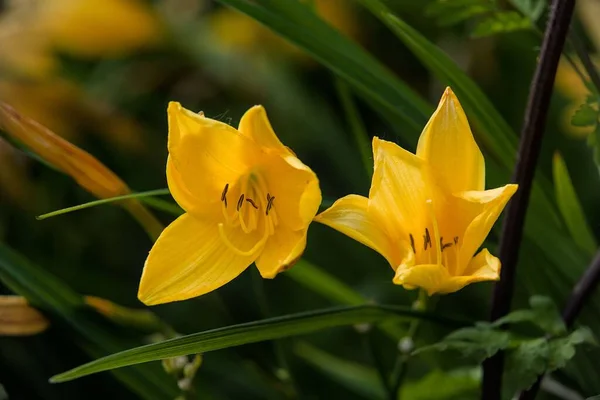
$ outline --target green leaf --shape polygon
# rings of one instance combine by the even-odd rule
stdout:
[[[546,6],[547,2],[546,0],[510,0],[513,6],[518,9],[521,13],[529,18],[532,22],[536,22],[540,17],[544,11]]]
[[[569,175],[567,167],[563,159],[557,151],[553,158],[553,171],[555,187],[555,195],[559,210],[575,243],[591,256],[595,254],[597,247],[598,247],[594,236],[589,226]]]
[[[594,337],[589,328],[583,327],[573,331],[569,336],[551,339],[541,338],[523,342],[515,349],[509,352],[507,364],[508,378],[510,393],[515,393],[518,391],[528,389],[536,380],[538,376],[564,368],[567,364],[576,354],[576,346],[582,344],[596,344]]]
[[[426,9],[426,15],[435,18],[438,24],[442,26],[448,26],[453,25],[480,14],[491,12],[495,11],[495,6],[490,2],[479,0],[463,0],[453,1],[439,0],[430,4]]]
[[[510,333],[501,330],[493,329],[490,324],[481,324],[473,327],[462,328],[451,333],[439,342],[416,350],[413,354],[417,354],[426,351],[434,350],[441,351],[452,350],[460,352],[465,357],[473,360],[476,362],[480,362],[492,356],[499,351],[507,348],[511,343],[511,337]]]
[[[52,378],[52,382],[62,382],[99,372],[150,361],[190,354],[203,353],[250,343],[301,335],[324,329],[361,323],[373,323],[400,316],[411,318],[420,318],[442,323],[463,324],[461,322],[432,314],[416,311],[409,307],[389,306],[362,305],[360,306],[336,308],[306,312],[230,326],[184,336],[159,343],[142,346],[111,355],[75,368]]]
[[[540,328],[545,333],[553,335],[561,335],[565,333],[566,329],[560,313],[554,302],[548,297],[535,295],[529,299],[530,309],[518,310],[514,311],[503,317],[493,322],[490,326],[496,328],[506,324],[513,324],[523,322],[529,322],[534,324]]]
[[[571,124],[575,126],[581,127],[594,126],[598,123],[598,112],[595,108],[588,104],[584,103],[574,113],[571,118]]]
[[[107,204],[116,203],[123,200],[135,198],[142,198],[152,196],[165,195],[170,194],[169,189],[158,189],[149,191],[134,193],[97,200],[74,206],[65,208],[44,214],[40,215],[35,218],[38,220],[42,220],[76,211],[93,207],[100,205]]]
[[[336,303],[347,305],[356,305],[365,304],[369,302],[366,298],[338,279],[321,268],[311,263],[304,259],[301,259],[290,269],[284,273],[284,276],[290,277],[298,283],[332,301]],[[401,338],[405,335],[405,329],[395,324],[381,324],[380,329],[385,332],[393,339],[397,340]]]
[[[369,399],[386,399],[385,392],[382,387],[381,382],[377,373],[373,368],[366,367],[363,365],[336,357],[305,342],[299,342],[294,347],[294,351],[295,355],[343,386],[356,393]]]
[[[362,95],[406,125],[406,129],[416,133],[420,132],[432,110],[430,105],[405,84],[399,80],[385,67],[358,45],[347,38],[320,18],[305,5],[298,1],[280,0],[261,0],[259,4],[245,0],[218,0],[222,3],[246,14],[268,27],[301,48],[350,84]]]
[[[385,5],[378,0],[356,0],[367,8],[387,26],[420,60],[440,81],[451,87],[457,95],[469,118],[475,127],[475,132],[480,143],[501,162],[504,167],[511,171],[515,159],[516,141],[516,134],[473,80],[452,61],[449,56],[404,21],[391,13]]]
[[[520,14],[514,11],[506,11],[492,14],[476,24],[476,25],[470,34],[474,37],[483,37],[501,33],[507,33],[522,30],[530,29],[533,27],[529,18],[521,16]]]
[[[56,277],[31,263],[21,256],[4,245],[0,243],[0,279],[9,289],[27,298],[29,302],[44,311],[55,314],[72,327],[78,334],[77,339],[85,342],[83,347],[94,357],[119,351],[138,343],[122,339],[97,323],[97,319],[93,316],[81,297]],[[146,365],[115,371],[113,375],[144,399],[155,399],[174,398],[178,392],[174,384],[158,365]]]

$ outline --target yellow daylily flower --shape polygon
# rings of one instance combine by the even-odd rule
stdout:
[[[308,226],[317,212],[321,199],[317,176],[278,140],[262,106],[255,106],[244,114],[237,130],[226,124],[189,111],[176,102],[170,102],[168,109],[169,136],[168,141],[167,179],[170,190],[176,201],[186,212],[165,229],[151,250],[144,266],[138,296],[141,301],[149,305],[182,300],[202,295],[218,288],[236,277],[254,262],[263,278],[272,278],[293,264],[299,258],[305,247]]]
[[[453,92],[447,88],[437,109],[426,126],[419,140],[416,155],[409,152],[392,143],[375,137],[373,141],[374,173],[368,198],[352,194],[338,200],[327,210],[314,219],[331,227],[370,247],[385,257],[395,271],[393,282],[408,289],[421,288],[430,294],[454,292],[473,282],[499,279],[500,261],[485,249],[475,255],[507,202],[517,189],[517,185],[512,184],[492,190],[484,190],[485,170],[483,157],[472,135],[465,113]]]

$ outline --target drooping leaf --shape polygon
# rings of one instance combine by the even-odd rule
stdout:
[[[336,308],[306,312],[230,326],[184,336],[162,342],[134,348],[93,361],[51,378],[53,382],[62,382],[99,372],[136,364],[167,358],[212,351],[257,342],[301,335],[324,329],[361,323],[372,323],[402,316],[406,318],[421,318],[439,322],[443,321],[448,322],[453,320],[435,315],[416,311],[408,307],[390,306],[363,305],[359,306]],[[457,320],[453,324],[463,324]]]
[[[576,244],[584,250],[592,257],[598,247],[594,236],[588,224],[582,208],[572,183],[568,170],[564,161],[558,152],[554,154],[553,163],[553,169],[556,200],[560,211],[570,233]]]
[[[506,11],[504,12],[500,12],[494,13],[486,17],[482,20],[478,22],[471,32],[472,37],[483,37],[501,33],[505,33],[528,29],[532,28],[531,20],[529,18],[525,17],[514,11]]]
[[[537,326],[545,333],[552,335],[561,335],[566,332],[566,328],[556,305],[549,297],[535,295],[529,299],[530,309],[516,310],[501,318],[493,322],[490,326],[499,327],[506,324],[512,324],[524,322],[528,322]]]
[[[399,80],[385,67],[359,46],[322,20],[304,4],[298,1],[280,0],[260,0],[260,4],[246,0],[218,0],[222,3],[246,14],[283,36],[304,50],[350,84],[362,95],[387,111],[404,123],[407,129],[412,130],[416,135],[422,128],[433,108],[404,83]]]

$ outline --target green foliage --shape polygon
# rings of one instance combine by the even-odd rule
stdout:
[[[584,103],[576,110],[572,116],[571,120],[571,124],[575,126],[581,127],[594,126],[598,123],[598,110],[588,103]]]
[[[378,322],[400,316],[411,318],[421,318],[437,321],[439,317],[413,310],[407,307],[398,307],[367,305],[314,311],[273,318],[221,328],[184,336],[158,343],[135,348],[108,356],[73,369],[52,378],[52,382],[62,382],[99,372],[113,369],[167,358],[207,352],[250,343],[306,334],[324,329],[347,325]]]
[[[523,30],[534,30],[534,25],[544,11],[545,5],[545,0],[512,0],[512,4],[518,11],[503,9],[499,2],[487,0],[463,0],[459,1],[437,0],[429,5],[426,11],[429,16],[433,17],[440,26],[454,25],[468,20],[473,22],[470,32],[472,37],[481,37]]]
[[[509,387],[508,393],[515,393],[518,391],[528,389],[536,380],[538,376],[552,372],[558,369],[564,368],[567,364],[576,354],[576,346],[582,344],[597,344],[591,332],[588,328],[582,327],[563,337],[553,338],[542,338],[523,341],[518,347],[509,352],[507,363],[507,367]]]
[[[558,206],[569,231],[576,243],[591,256],[595,253],[598,246],[591,230],[587,222],[581,205],[574,188],[565,163],[559,153],[555,153],[553,160],[553,168],[555,188],[555,193]]]
[[[521,15],[514,11],[502,11],[489,16],[478,22],[471,33],[473,37],[483,37],[501,33],[507,33],[522,30],[526,30],[532,27],[530,19]]]
[[[547,5],[547,0],[510,0],[510,3],[516,8],[525,16],[529,18],[532,22],[536,22],[541,16],[545,9]]]
[[[355,362],[340,358],[326,352],[305,342],[298,342],[294,348],[295,354],[310,365],[346,388],[367,399],[387,399],[381,384],[381,380],[374,369]],[[446,371],[435,369],[417,380],[408,382],[401,388],[398,398],[408,400],[449,400],[459,398],[463,400],[476,399],[480,381],[480,372],[478,368],[472,369],[457,369]]]
[[[25,297],[34,305],[52,314],[56,315],[72,329],[71,334],[73,338],[85,342],[83,347],[93,357],[97,357],[122,350],[138,343],[120,338],[116,333],[108,330],[97,322],[85,304],[82,298],[58,278],[33,264],[3,244],[0,244],[0,281],[16,293]],[[168,397],[174,397],[177,393],[174,383],[161,370],[157,365],[144,365],[112,372],[116,377],[142,398],[159,400]]]
[[[549,298],[541,296],[533,296],[530,300],[530,309],[518,310],[511,313],[492,324],[488,323],[478,323],[474,326],[460,329],[453,332],[437,343],[416,350],[415,355],[424,351],[436,350],[441,351],[451,350],[459,352],[462,356],[478,363],[502,350],[507,351],[509,360],[507,366],[510,394],[529,388],[539,376],[565,367],[576,354],[576,346],[583,344],[596,344],[593,334],[589,328],[581,327],[568,334],[555,304]],[[545,333],[545,337],[524,338],[509,331],[502,329],[502,325],[512,325],[524,322],[531,323],[537,326]]]
[[[537,326],[544,332],[551,335],[561,335],[566,332],[566,328],[562,319],[560,313],[555,304],[550,298],[543,296],[532,296],[529,300],[530,309],[517,310],[510,313],[504,317],[496,321],[491,325],[494,327],[500,327],[505,324],[514,324],[524,322],[528,322]]]

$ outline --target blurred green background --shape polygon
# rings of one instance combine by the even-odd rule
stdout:
[[[308,54],[241,13],[207,0],[81,0],[5,1],[0,16],[0,99],[94,155],[136,191],[166,188],[165,167],[167,152],[166,106],[169,101],[180,101],[183,106],[236,126],[243,112],[254,104],[263,104],[280,139],[318,174],[325,204],[350,193],[367,195],[370,181],[340,101],[337,76]],[[136,295],[143,263],[152,244],[143,230],[122,208],[105,205],[41,221],[34,216],[95,199],[67,176],[51,169],[0,138],[0,242],[29,259],[36,268],[52,274],[77,294],[98,296],[128,307],[143,308]],[[140,331],[116,324],[87,309],[66,316],[46,306],[51,325],[47,331],[31,337],[0,337],[0,382],[11,399],[137,398],[140,394],[107,372],[56,386],[47,382],[49,377],[111,351],[109,347],[93,350],[88,336],[101,331],[122,342],[115,349],[133,347],[148,339]],[[390,9],[442,50],[478,85],[516,133],[519,129],[541,38],[530,28],[478,38],[470,37],[475,22],[471,19],[449,26],[427,11],[430,1],[388,0]],[[543,181],[542,200],[557,215],[552,181],[552,155],[561,152],[594,236],[600,235],[600,180],[586,139],[591,130],[570,125],[571,114],[584,102],[589,91],[570,65],[562,60],[537,175]],[[537,219],[522,247],[514,307],[525,305],[530,294],[550,295],[560,307],[591,256],[572,238],[559,216],[556,224]],[[420,59],[371,14],[351,0],[315,0],[317,14],[364,48],[434,107],[448,82],[437,78]],[[276,374],[280,365],[272,343],[266,342],[206,354],[195,383],[197,398],[234,399],[276,399],[289,397],[289,385]],[[392,271],[380,255],[323,225],[311,225],[305,257],[373,302],[410,305],[417,295],[392,284]],[[263,318],[257,299],[254,266],[220,290],[196,299],[151,308],[181,335]],[[305,342],[346,360],[370,365],[359,333],[351,328],[338,328],[282,342],[301,398],[380,398],[355,391],[319,370]],[[427,353],[415,360],[407,382],[427,388],[410,390],[402,399],[477,398],[478,377],[465,359],[443,353]],[[314,292],[284,274],[264,283],[273,316],[335,305],[335,300]],[[354,98],[367,132],[414,150],[419,130],[387,117],[382,106],[359,94]],[[492,283],[480,283],[441,298],[435,312],[479,320],[487,319]],[[591,355],[576,358],[571,368],[554,377],[583,396],[600,394],[600,368]],[[581,1],[577,25],[586,31],[590,50],[600,43],[600,32],[584,23],[593,1]],[[377,348],[389,369],[393,363],[396,342],[376,331]],[[446,328],[425,323],[417,341],[428,344],[450,331]],[[585,324],[600,327],[600,298],[597,294],[586,309]],[[510,169],[496,168],[488,173],[489,188],[509,182]],[[178,392],[175,379],[166,379],[167,391],[155,398],[174,398]],[[547,230],[558,232],[556,241],[531,239]],[[91,332],[76,329],[79,317],[91,323]],[[165,226],[174,216],[155,211]],[[447,396],[430,394],[435,387],[442,391],[447,380]],[[497,230],[488,238],[493,249],[497,240]],[[502,165],[503,161],[488,157],[487,164]],[[454,372],[447,374],[429,375],[436,369]],[[2,293],[12,293],[5,281]],[[157,362],[155,374],[163,374]]]

